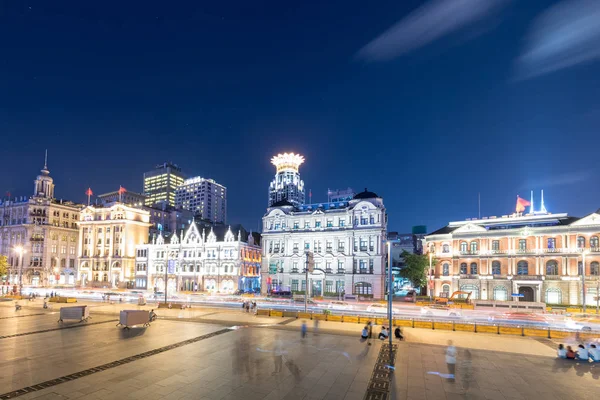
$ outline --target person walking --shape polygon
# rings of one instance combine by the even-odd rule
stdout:
[[[319,325],[319,321],[318,319],[314,319],[314,323],[313,330],[314,334],[318,334]]]
[[[368,327],[368,345],[371,345],[371,341],[373,333],[372,331],[373,329],[373,325],[371,321],[369,321],[367,325]]]
[[[304,339],[307,335],[307,326],[306,321],[303,321],[301,327],[301,337]]]
[[[448,370],[449,375],[448,379],[451,383],[455,381],[455,370],[457,353],[457,349],[453,344],[452,340],[448,340],[448,346],[446,352],[445,358]]]

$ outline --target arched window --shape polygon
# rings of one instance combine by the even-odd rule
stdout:
[[[494,300],[503,301],[507,301],[508,299],[508,292],[505,286],[497,286],[493,288],[493,292]]]
[[[435,253],[435,244],[431,244],[430,248],[430,252],[433,253]]]
[[[443,265],[443,269],[442,274],[444,276],[448,276],[449,274],[449,265],[448,263],[444,263]]]
[[[444,296],[442,297],[448,297],[448,296],[450,292],[450,285],[446,284],[445,284],[443,285],[442,286],[442,293],[444,293]]]
[[[470,243],[470,250],[472,253],[476,253],[478,250],[478,243],[474,241]]]
[[[592,275],[596,276],[600,275],[600,264],[597,262],[595,261],[590,263],[590,275]]]
[[[471,263],[470,268],[470,274],[474,275],[478,274],[478,272],[477,263]]]
[[[528,265],[527,261],[519,261],[517,265],[517,274],[520,275],[528,275]]]
[[[599,240],[598,236],[592,236],[590,239],[590,247],[596,249],[599,247]]]
[[[460,290],[463,291],[471,292],[471,299],[479,299],[479,290],[478,286],[471,284],[460,285]]]
[[[577,247],[580,248],[585,248],[585,238],[582,236],[578,236],[577,239]]]
[[[443,244],[442,251],[444,253],[449,253],[449,245],[447,244]]]
[[[372,286],[370,283],[366,282],[359,282],[355,284],[354,289],[354,294],[365,295],[371,295],[372,293]]]
[[[559,275],[558,270],[558,263],[554,260],[549,260],[546,264],[546,275]]]
[[[578,275],[583,275],[584,273],[584,268],[582,262],[583,261],[578,261]]]
[[[500,275],[501,273],[501,263],[498,261],[492,261],[492,275]]]
[[[460,274],[467,274],[467,264],[465,263],[461,263],[460,266]]]
[[[562,293],[560,289],[556,288],[548,288],[546,291],[546,299],[545,299],[547,304],[562,304]]]
[[[460,249],[461,253],[467,253],[468,251],[468,246],[466,242],[461,242],[460,245]]]

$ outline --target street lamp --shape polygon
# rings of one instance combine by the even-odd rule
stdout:
[[[433,276],[432,275],[432,260],[433,254],[430,247],[429,252],[429,287],[430,299],[430,303],[434,302],[433,301],[432,296],[433,295],[432,280]]]
[[[15,247],[15,252],[19,254],[19,295],[22,296],[22,272],[23,254],[25,253],[25,249],[20,245]]]
[[[390,353],[390,362],[393,367],[394,359],[392,353],[392,338],[393,316],[393,286],[392,263],[391,242],[388,238],[387,243],[388,271],[388,306],[389,328],[388,333]]]
[[[581,273],[582,287],[582,296],[583,314],[586,314],[586,308],[585,287],[585,271],[586,267],[585,258],[587,253],[588,252],[584,250],[582,253],[582,269]]]

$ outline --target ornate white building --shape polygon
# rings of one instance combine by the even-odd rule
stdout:
[[[122,203],[117,202],[99,206],[88,206],[81,211],[80,219],[79,240],[81,244],[78,255],[78,278],[82,286],[103,287],[133,287],[136,248],[138,244],[147,243],[149,235],[150,215],[148,211]]]
[[[276,168],[276,174],[269,187],[269,207],[275,203],[285,199],[294,205],[298,206],[305,203],[305,198],[304,183],[300,178],[299,167],[304,161],[304,157],[293,153],[284,153],[273,157],[271,162]]]
[[[9,267],[7,283],[18,284],[20,255],[16,253],[16,248],[22,247],[22,285],[43,286],[62,284],[75,284],[76,268],[75,264],[78,245],[78,222],[81,205],[66,201],[54,199],[54,184],[46,163],[34,183],[34,192],[32,197],[28,198],[23,197],[0,202],[0,254],[7,256]]]
[[[263,294],[273,290],[290,290],[294,292],[304,292],[306,288],[305,275],[306,259],[305,250],[313,253],[315,271],[308,276],[312,284],[312,295],[332,295],[344,293],[380,299],[384,297],[385,266],[387,218],[383,200],[374,193],[365,190],[346,202],[315,204],[297,206],[285,200],[272,204],[263,218],[262,248],[263,252],[262,287]]]
[[[153,239],[152,243],[137,246],[135,288],[164,291],[166,274],[167,288],[170,293],[177,291],[202,291],[230,293],[240,289],[248,291],[260,287],[261,246],[255,243],[259,236],[251,233],[244,239],[241,229],[235,237],[230,228],[220,227],[200,230],[194,222],[187,230],[171,236],[168,241],[161,234]]]

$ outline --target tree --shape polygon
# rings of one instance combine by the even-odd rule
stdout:
[[[0,277],[7,275],[8,271],[8,263],[7,256],[1,255],[0,253]]]
[[[404,260],[405,266],[400,269],[400,276],[409,280],[413,283],[414,287],[422,287],[427,284],[429,264],[429,259],[428,255],[416,254],[410,253],[404,250],[401,255]],[[435,265],[435,258],[432,262],[432,266]]]

